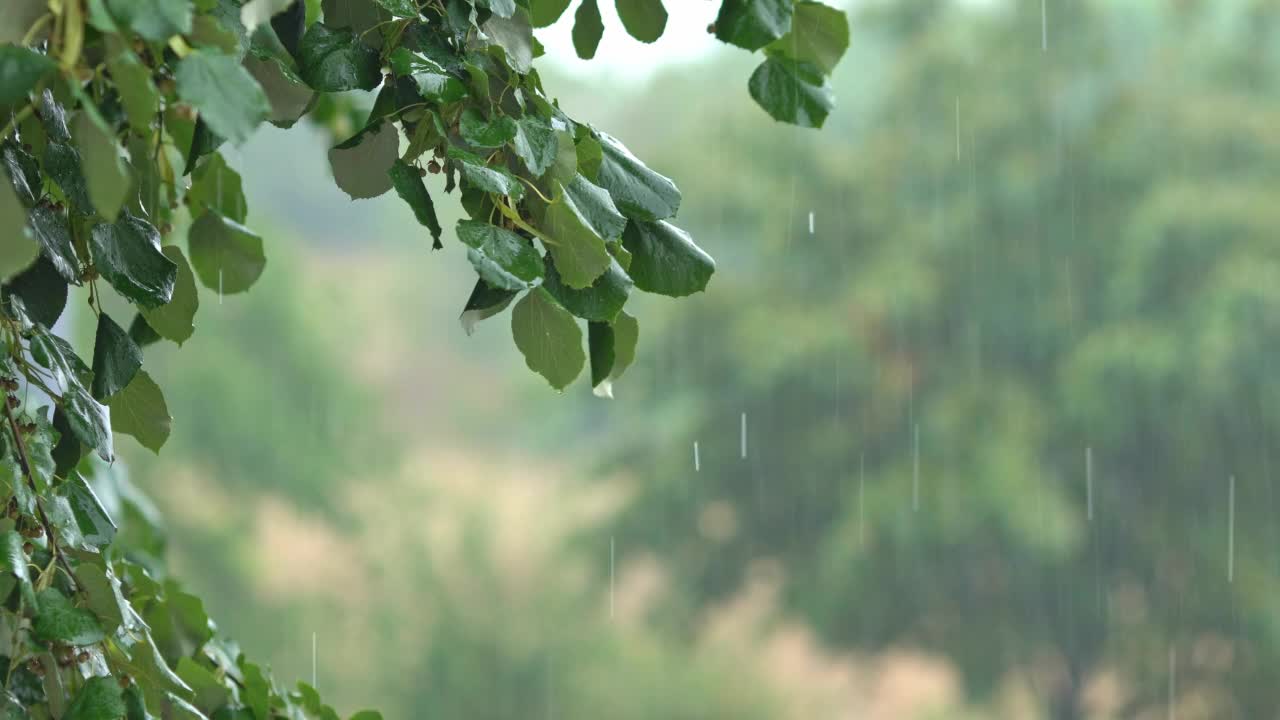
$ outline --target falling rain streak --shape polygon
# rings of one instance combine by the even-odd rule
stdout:
[[[700,472],[700,458],[699,445],[697,441],[694,441],[693,446],[693,459],[695,472]]]
[[[1176,716],[1175,702],[1176,692],[1176,648],[1171,646],[1169,652],[1169,677],[1167,707],[1167,716],[1168,720],[1175,720]]]
[[[955,140],[956,160],[960,162],[961,156],[961,145],[960,98],[957,96],[955,100]]]
[[[1091,447],[1086,447],[1085,452],[1086,478],[1086,497],[1087,519],[1093,521],[1093,459]]]
[[[609,555],[610,571],[610,608],[609,615],[611,620],[614,616],[615,602],[615,539],[613,535],[610,538],[610,551]]]
[[[747,415],[744,411],[740,417],[740,456],[743,460],[747,458]]]
[[[1041,25],[1042,35],[1042,51],[1047,52],[1047,47],[1048,43],[1047,39],[1048,33],[1047,27],[1048,23],[1047,18],[1047,0],[1042,0],[1042,21]]]
[[[914,422],[913,427],[913,490],[912,503],[913,511],[917,511],[919,506],[919,471],[920,467],[919,452],[919,424]]]
[[[865,454],[860,454],[859,469],[858,513],[858,525],[859,545],[864,544],[865,534],[864,513],[865,479]]]
[[[815,233],[815,215],[813,211],[808,212],[808,226],[809,234],[812,235]]]
[[[1234,534],[1235,512],[1235,477],[1230,475],[1229,479],[1228,502],[1228,527],[1227,578],[1229,583],[1233,582],[1234,572]]]

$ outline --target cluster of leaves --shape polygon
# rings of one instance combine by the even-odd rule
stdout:
[[[455,228],[479,277],[461,318],[467,328],[514,303],[511,331],[529,366],[560,390],[588,364],[579,319],[587,321],[592,384],[602,394],[633,360],[639,325],[623,308],[633,288],[679,298],[705,289],[715,263],[673,224],[682,196],[672,181],[650,169],[614,137],[570,118],[547,98],[532,62],[543,51],[531,32],[566,12],[566,0],[5,0],[0,21],[0,282],[1,375],[6,388],[0,458],[8,512],[0,536],[5,655],[7,717],[106,718],[182,717],[269,718],[335,717],[304,685],[296,694],[281,691],[215,635],[197,600],[160,581],[157,568],[112,545],[116,525],[85,479],[90,455],[113,461],[115,434],[124,433],[156,452],[169,437],[171,419],[161,390],[143,368],[143,347],[162,340],[183,344],[194,332],[201,285],[222,295],[247,291],[266,267],[262,239],[245,226],[248,211],[239,176],[218,152],[223,143],[242,143],[263,121],[287,128],[302,118],[335,129],[353,114],[344,92],[377,90],[371,111],[329,155],[336,184],[356,200],[396,191],[440,248],[443,233],[423,177],[443,173],[446,194],[457,190],[468,217]],[[849,42],[844,14],[817,3],[791,0],[725,0],[713,31],[721,40],[767,55],[749,83],[752,95],[777,119],[819,127],[832,105],[825,78]],[[53,330],[75,286],[85,289],[97,326],[90,363]],[[661,0],[617,0],[619,15],[632,36],[652,42],[666,29]],[[581,54],[593,54],[603,32],[596,0],[582,0],[573,33]],[[107,286],[137,310],[129,323],[113,320],[101,301]],[[34,390],[52,399],[52,409],[33,410],[16,398]],[[186,251],[168,241],[175,225],[186,229]]]

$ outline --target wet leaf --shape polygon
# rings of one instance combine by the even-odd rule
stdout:
[[[233,294],[243,292],[253,285],[264,270],[266,262],[261,238],[247,228],[215,212],[206,212],[192,224],[188,234],[188,247],[191,263],[202,284],[222,294]]]
[[[544,377],[556,389],[564,389],[580,374],[586,361],[582,345],[582,332],[573,316],[556,302],[544,288],[535,288],[527,293],[516,305],[512,313],[512,331],[515,344],[524,356],[528,367]]]

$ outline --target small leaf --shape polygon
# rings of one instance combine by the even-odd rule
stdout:
[[[494,288],[485,283],[482,279],[478,279],[459,318],[460,323],[466,335],[472,335],[475,327],[478,323],[499,313],[506,308],[515,297],[517,292]]]
[[[820,128],[834,106],[834,95],[826,78],[818,67],[808,62],[799,62],[785,58],[769,57],[756,69],[749,81],[749,93],[774,119],[803,127]]]
[[[95,266],[117,291],[142,307],[152,308],[168,303],[171,299],[177,275],[177,266],[160,252],[159,233],[149,222],[130,214],[126,208],[115,223],[95,225],[91,230],[90,245]]]
[[[794,0],[723,0],[715,25],[715,36],[722,41],[752,51],[757,50],[786,34],[791,28],[793,5]]]
[[[629,34],[636,39],[644,43],[652,43],[661,37],[665,30],[668,15],[661,0],[615,0],[616,9],[620,19]]]
[[[603,239],[593,228],[588,218],[558,182],[554,199],[545,211],[542,228],[554,241],[548,249],[565,284],[573,288],[585,288],[608,269],[612,260]]]
[[[547,27],[559,19],[571,4],[572,0],[530,0],[529,5],[532,24],[536,28]]]
[[[260,85],[268,98],[270,109],[268,120],[276,126],[286,128],[290,127],[303,115],[315,96],[315,92],[303,82],[297,74],[280,60],[275,58],[260,58],[251,55],[245,58],[244,66]]]
[[[65,308],[68,297],[68,284],[59,274],[50,260],[45,255],[39,255],[33,264],[5,284],[4,295],[6,299],[11,295],[21,299],[25,310],[30,319],[43,325],[51,327],[55,324]]]
[[[171,299],[167,304],[154,308],[141,308],[141,314],[147,327],[159,336],[174,341],[180,345],[190,338],[194,331],[194,318],[199,308],[199,299],[195,277],[189,263],[179,247],[175,245],[167,245],[162,248],[163,255],[177,266],[178,272]]]
[[[41,78],[56,67],[56,63],[47,56],[25,48],[6,45],[0,45],[0,106],[16,106],[22,103]]]
[[[69,706],[62,720],[118,720],[126,716],[126,707],[123,697],[123,690],[118,680],[110,676],[98,676],[87,679]]]
[[[101,548],[111,543],[117,533],[117,527],[94,492],[78,474],[73,474],[59,489],[60,494],[67,500],[85,545],[94,548]]]
[[[462,115],[459,122],[459,131],[464,140],[469,144],[475,147],[488,149],[500,147],[515,138],[517,131],[516,123],[511,118],[504,115],[499,115],[491,120],[486,120],[482,114],[473,108],[468,108]]]
[[[675,297],[681,297],[704,290],[715,269],[714,260],[697,246],[684,231],[667,222],[651,223],[633,221],[628,226],[623,240],[626,250],[633,255],[628,273],[640,290]]]
[[[35,158],[19,147],[15,142],[0,143],[0,156],[7,171],[13,188],[24,206],[30,207],[34,205],[42,193],[42,179],[39,165]]]
[[[617,140],[604,133],[594,133],[595,138],[601,145],[601,155],[599,167],[594,182],[606,189],[623,215],[636,220],[655,221],[672,217],[677,213],[681,200],[681,193],[671,180],[653,171],[635,157]]]
[[[73,606],[70,601],[55,588],[49,587],[37,593],[38,613],[33,624],[34,633],[37,638],[46,642],[56,641],[72,645],[88,645],[103,640],[105,634],[94,616],[87,610]],[[118,692],[119,687],[114,679],[109,679]]]
[[[212,153],[209,158],[198,166],[192,175],[192,184],[186,196],[193,217],[197,217],[209,208],[238,223],[244,223],[247,215],[247,208],[243,192],[241,176],[233,169],[228,166],[220,153]]]
[[[142,364],[142,352],[129,336],[126,331],[113,321],[106,312],[100,312],[98,318],[92,366],[93,378],[91,391],[94,397],[101,400],[111,397],[124,388],[132,381]]]
[[[314,23],[308,30],[299,47],[298,57],[300,74],[303,80],[314,89],[321,92],[339,92],[358,89],[371,90],[381,82],[382,78],[378,53],[361,42],[350,29],[334,30],[321,23]]]
[[[243,292],[254,284],[265,267],[266,262],[261,238],[247,228],[214,212],[206,212],[193,223],[188,233],[188,248],[192,265],[201,282],[207,287],[222,294],[233,294]]]
[[[439,247],[442,230],[438,220],[433,202],[417,169],[397,159],[389,172],[392,184],[398,194],[410,207],[419,223],[428,229],[433,239],[435,247]]]
[[[563,389],[581,373],[586,361],[582,345],[582,332],[573,316],[556,302],[544,288],[535,288],[527,293],[515,307],[512,314],[512,330],[515,343],[524,356],[528,367],[544,377],[556,389]]]
[[[447,152],[448,158],[457,163],[461,170],[464,179],[479,190],[508,196],[517,201],[524,196],[524,186],[504,167],[490,167],[485,164],[485,160],[479,156],[451,146]]]
[[[61,276],[69,283],[80,284],[80,266],[73,244],[70,226],[66,214],[56,210],[50,205],[42,204],[31,208],[29,216],[31,230],[47,257]]]
[[[114,135],[94,110],[86,108],[75,116],[72,129],[74,139],[81,152],[81,166],[90,200],[97,213],[109,222],[115,222],[130,187],[130,179],[120,155],[118,143]]]
[[[555,162],[559,151],[559,144],[557,135],[548,122],[536,116],[527,116],[516,121],[517,130],[515,136],[510,142],[512,149],[535,178],[542,177]]]
[[[63,396],[62,408],[66,414],[68,423],[73,433],[85,445],[94,449],[103,460],[111,462],[114,458],[109,409],[97,401],[81,385],[73,385]]]
[[[626,302],[634,283],[616,260],[588,287],[580,289],[569,288],[562,283],[554,266],[547,265],[545,287],[559,303],[577,317],[596,322],[612,322]]]
[[[135,376],[130,384],[108,402],[115,431],[133,437],[145,447],[157,453],[167,440],[171,431],[172,419],[162,392],[146,371],[141,369]]]
[[[794,60],[811,63],[829,76],[847,50],[850,42],[849,22],[845,12],[818,2],[799,0],[795,5],[791,31],[766,47],[766,53],[783,55]]]
[[[572,38],[575,50],[580,58],[588,60],[595,56],[603,33],[603,25],[600,12],[598,7],[597,0],[583,0],[575,14],[575,20],[572,32]]]
[[[171,36],[189,33],[192,27],[192,6],[190,0],[106,0],[107,9],[115,20],[148,40],[159,42],[167,41]]]
[[[105,632],[109,635],[126,622],[129,604],[122,594],[119,580],[110,571],[92,563],[82,563],[77,568],[76,575],[84,591],[88,608],[98,619]]]
[[[389,173],[399,156],[399,132],[393,123],[383,122],[374,127],[366,128],[352,138],[330,150],[328,156],[336,184],[353,199],[364,199],[376,197],[392,189],[393,183]]]
[[[508,230],[482,222],[462,220],[457,224],[457,233],[460,241],[469,247],[468,258],[482,279],[495,289],[522,290],[533,286],[543,276],[543,259],[531,242]]]
[[[159,112],[159,95],[151,77],[151,72],[126,45],[120,42],[110,43],[106,62],[111,78],[114,82],[131,128],[137,133],[142,134],[149,132],[152,122]]]
[[[87,216],[93,214],[93,203],[90,198],[82,167],[80,154],[70,143],[69,135],[66,141],[51,141],[46,145],[43,160],[43,165],[46,172],[54,181],[74,210],[80,215]]]
[[[483,30],[493,43],[504,51],[509,67],[517,73],[526,74],[530,72],[534,54],[532,28],[528,12],[522,8],[515,9],[513,5],[513,13],[508,17],[503,17],[496,14],[484,24]]]
[[[208,50],[198,50],[189,54],[179,62],[175,74],[179,97],[196,108],[213,133],[237,143],[245,142],[271,110],[265,94],[257,82],[234,57]]]

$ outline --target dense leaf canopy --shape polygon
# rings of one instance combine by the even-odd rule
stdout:
[[[567,13],[569,1],[552,0],[7,0],[0,16],[0,278],[1,373],[6,401],[0,424],[0,478],[7,502],[0,524],[0,662],[6,670],[2,702],[8,718],[337,718],[307,684],[287,691],[218,633],[199,602],[164,574],[161,538],[146,499],[100,462],[115,459],[114,436],[123,432],[157,453],[172,425],[162,390],[143,367],[143,347],[163,340],[183,344],[194,332],[202,287],[221,296],[251,288],[266,268],[265,241],[249,227],[241,179],[218,148],[244,141],[264,122],[287,128],[304,118],[336,135],[329,157],[335,181],[354,200],[396,191],[439,248],[445,240],[423,176],[441,172],[469,216],[455,230],[479,277],[462,313],[465,326],[513,305],[512,336],[531,369],[562,390],[590,364],[593,384],[602,395],[634,359],[638,321],[623,310],[632,288],[679,298],[706,288],[715,263],[672,223],[682,200],[677,186],[603,131],[572,119],[545,94],[533,62],[543,51],[532,32]],[[749,84],[750,93],[773,118],[819,128],[833,105],[827,77],[849,43],[844,13],[811,1],[725,0],[711,32],[722,41],[766,55]],[[92,357],[83,359],[56,328],[70,297],[86,297],[97,322]],[[645,43],[659,39],[668,24],[662,0],[616,0],[626,32]],[[574,16],[574,43],[582,57],[594,55],[604,32],[597,0],[583,0]],[[110,316],[102,301],[110,290],[137,310],[133,318]],[[349,91],[377,92],[367,114]],[[24,404],[33,390],[51,401],[49,408]],[[174,243],[176,227],[186,232],[186,251]],[[589,321],[586,352],[580,320]]]

